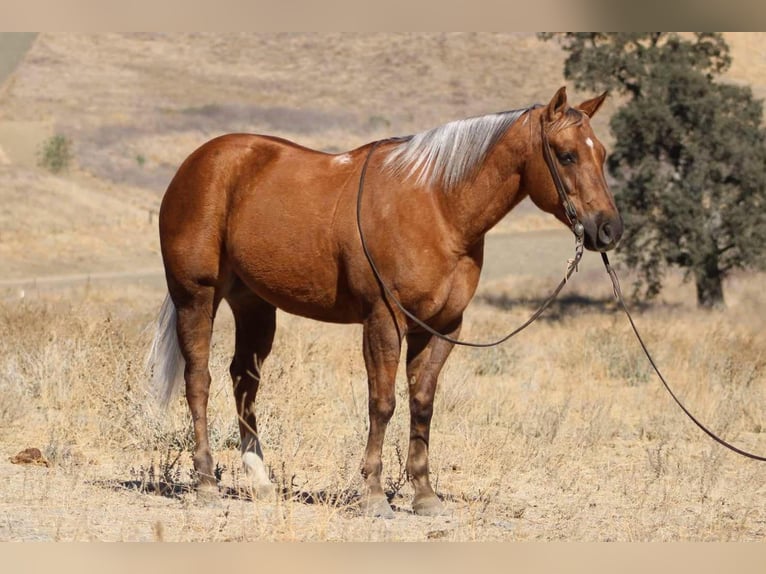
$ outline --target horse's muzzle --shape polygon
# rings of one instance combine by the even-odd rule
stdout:
[[[622,236],[624,227],[622,219],[620,215],[612,216],[607,216],[600,214],[594,220],[588,221],[584,221],[585,233],[584,244],[585,248],[594,251],[604,252],[613,249],[618,243]]]

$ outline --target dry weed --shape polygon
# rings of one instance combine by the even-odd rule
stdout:
[[[766,485],[757,466],[714,445],[682,416],[648,370],[622,319],[606,306],[565,305],[508,344],[489,352],[457,348],[447,365],[437,396],[431,443],[432,479],[452,514],[438,519],[420,519],[408,513],[411,491],[404,478],[408,425],[406,385],[398,380],[398,408],[390,426],[384,451],[385,481],[398,517],[386,524],[357,517],[352,508],[362,486],[358,471],[366,436],[366,378],[359,350],[360,328],[324,325],[281,314],[274,353],[267,361],[257,409],[267,465],[279,489],[275,501],[254,501],[248,496],[238,457],[238,435],[228,374],[233,322],[225,306],[220,312],[213,339],[210,431],[225,499],[218,509],[199,508],[192,491],[190,419],[182,397],[163,414],[149,400],[142,364],[161,290],[149,287],[122,292],[92,289],[69,296],[0,304],[0,416],[5,430],[0,443],[7,453],[37,445],[52,464],[49,469],[12,469],[0,495],[0,506],[11,521],[0,529],[2,539],[326,540],[507,539],[644,540],[750,540],[762,537],[766,516],[753,501]],[[764,373],[762,323],[737,320],[762,292],[739,286],[743,294],[726,312],[700,313],[690,306],[671,303],[638,313],[637,320],[661,367],[690,408],[715,430],[747,448],[763,451]],[[527,305],[498,306],[481,300],[470,308],[467,332],[487,338],[526,314]]]

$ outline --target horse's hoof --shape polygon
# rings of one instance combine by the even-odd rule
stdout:
[[[362,516],[390,519],[394,518],[394,513],[385,496],[380,496],[378,497],[368,497],[360,503],[360,508]]]
[[[440,499],[434,495],[429,496],[414,500],[412,507],[415,514],[421,516],[438,516],[446,514],[446,510]]]
[[[222,506],[221,496],[217,486],[198,486],[196,490],[196,503],[201,506],[212,507],[218,507]]]
[[[275,485],[269,482],[264,484],[252,486],[252,495],[254,499],[262,501],[269,501],[274,499],[276,491]]]

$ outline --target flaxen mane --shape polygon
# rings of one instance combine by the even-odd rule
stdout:
[[[393,149],[386,160],[386,166],[395,173],[407,177],[416,177],[417,184],[430,186],[439,185],[448,191],[467,179],[473,174],[495,144],[515,121],[530,108],[514,110],[454,121],[424,132],[409,137]]]

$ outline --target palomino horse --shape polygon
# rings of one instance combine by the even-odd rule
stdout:
[[[395,408],[394,380],[404,338],[411,424],[406,470],[414,490],[413,510],[419,514],[439,514],[443,508],[429,481],[428,446],[433,403],[438,375],[454,345],[426,332],[391,305],[364,254],[356,221],[356,201],[361,169],[373,144],[335,155],[310,150],[279,138],[231,133],[205,143],[183,162],[164,195],[159,218],[161,245],[169,292],[162,307],[152,352],[155,380],[167,403],[183,378],[196,441],[193,457],[200,494],[217,490],[208,436],[207,407],[211,378],[208,368],[210,340],[217,307],[224,298],[234,314],[236,333],[235,352],[230,368],[240,426],[242,460],[257,497],[274,491],[264,464],[254,408],[262,367],[273,345],[276,309],[321,321],[363,324],[363,353],[369,384],[369,434],[361,469],[366,487],[360,504],[366,514],[392,516],[381,482],[381,454],[385,430]],[[603,173],[605,151],[588,122],[602,104],[605,94],[570,108],[564,88],[559,89],[549,104],[452,122],[417,135],[380,142],[368,160],[362,205],[364,236],[383,279],[404,307],[431,327],[455,338],[460,332],[463,314],[476,289],[482,265],[485,233],[525,197],[566,224],[566,215],[542,152],[543,129],[584,230],[584,247],[602,251],[612,248],[622,235],[622,223]]]

